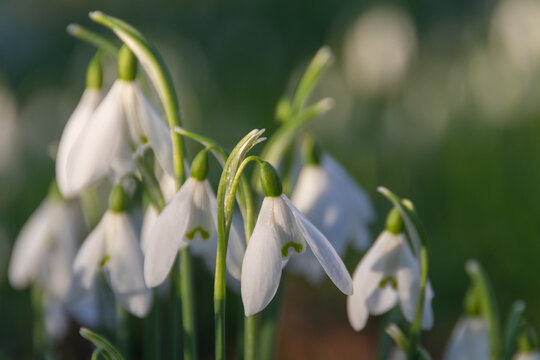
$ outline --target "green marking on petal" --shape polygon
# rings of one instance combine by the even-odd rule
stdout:
[[[397,283],[395,279],[393,277],[389,276],[382,279],[379,284],[379,287],[384,288],[389,282],[392,287],[392,288],[397,289]]]
[[[106,254],[108,255],[106,255],[101,259],[99,263],[99,267],[103,268],[107,263],[110,259],[110,255]]]
[[[285,258],[288,256],[288,252],[290,248],[292,248],[298,253],[300,253],[301,252],[303,248],[302,244],[293,242],[288,242],[282,247],[281,252],[283,258]]]
[[[203,229],[204,228],[198,227],[192,231],[188,233],[186,233],[186,237],[190,240],[193,240],[197,232],[200,232],[202,239],[205,240],[209,239],[210,235],[209,232],[208,232]]]
[[[148,143],[148,140],[146,136],[145,135],[141,135],[140,138],[141,143],[144,145]]]

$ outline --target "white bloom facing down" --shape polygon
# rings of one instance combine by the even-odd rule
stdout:
[[[349,242],[358,250],[363,251],[368,247],[371,239],[369,224],[375,220],[375,212],[368,196],[335,160],[328,155],[324,155],[320,165],[307,165],[302,168],[290,200],[330,241],[337,252],[341,257],[345,252]],[[294,272],[306,275],[311,282],[316,283],[322,280],[324,273],[313,255],[308,250],[306,255],[296,261],[290,269]]]
[[[453,330],[448,344],[444,354],[444,360],[488,360],[490,357],[489,344],[487,326],[484,320],[480,317],[471,317],[467,316],[460,319]]]
[[[91,289],[101,268],[104,272],[118,302],[131,313],[139,317],[144,317],[149,311],[152,301],[152,293],[145,285],[143,277],[143,255],[132,223],[124,212],[117,213],[109,210],[105,214],[100,222],[84,242],[78,253],[73,266],[74,275],[72,296],[76,297]]]
[[[294,252],[302,254],[308,245],[330,278],[343,293],[352,294],[353,288],[351,278],[339,256],[327,239],[290,201],[285,195],[274,197],[265,197],[252,235],[247,247],[242,266],[241,287],[242,298],[246,316],[250,316],[259,312],[267,306],[274,296],[279,285],[282,270]]]
[[[109,92],[88,121],[76,139],[76,143],[68,155],[65,179],[71,193],[75,194],[114,171],[116,176],[120,176],[132,170],[133,166],[132,155],[137,148],[148,144],[153,150],[159,163],[164,170],[173,176],[172,147],[169,128],[143,94],[137,83],[120,80],[116,80]]]
[[[420,285],[420,270],[418,262],[411,250],[403,233],[393,234],[388,231],[383,231],[358,265],[353,274],[354,294],[348,297],[347,304],[347,311],[350,323],[355,330],[359,331],[365,327],[369,314],[380,315],[390,310],[399,302],[402,313],[407,321],[412,322],[414,318]],[[427,285],[424,304],[422,328],[427,329],[431,328],[433,324],[433,315],[431,304],[433,292],[428,281]]]
[[[9,281],[14,288],[21,289],[33,284],[40,290],[44,311],[44,321],[47,334],[54,340],[59,340],[65,335],[69,325],[69,318],[65,305],[75,318],[85,325],[95,324],[97,317],[93,316],[82,317],[84,313],[92,312],[96,310],[95,304],[88,304],[84,309],[79,307],[79,303],[71,304],[65,304],[71,284],[71,270],[79,239],[82,234],[82,215],[75,203],[57,198],[49,195],[41,204],[25,224],[16,240],[9,267]]]
[[[171,269],[178,252],[189,245],[195,254],[202,256],[207,266],[212,269],[215,265],[215,261],[217,242],[217,209],[216,198],[208,180],[201,181],[190,177],[183,185],[174,197],[159,215],[148,235],[144,268],[145,283],[150,287],[155,287],[165,280]],[[228,251],[227,258],[227,269],[234,278],[239,278],[239,266],[235,251]],[[236,226],[232,226],[230,236],[229,249],[241,248],[242,237]]]
[[[65,196],[69,197],[74,195],[78,192],[70,187],[71,184],[68,179],[68,156],[75,145],[78,137],[90,119],[92,114],[101,100],[101,91],[93,88],[87,88],[84,92],[77,106],[67,122],[59,142],[56,160],[56,179],[61,192]]]

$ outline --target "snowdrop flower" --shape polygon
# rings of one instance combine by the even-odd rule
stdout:
[[[143,276],[143,256],[133,223],[125,212],[125,196],[123,186],[120,182],[112,191],[109,201],[109,209],[102,218],[100,222],[85,240],[76,257],[73,267],[73,287],[71,297],[76,298],[92,287],[100,269],[104,270],[105,276],[118,302],[128,311],[137,317],[144,317],[149,311],[152,300],[151,291],[145,286]]]
[[[149,287],[154,287],[160,284],[165,280],[171,269],[178,252],[188,246],[194,254],[201,256],[208,267],[213,270],[215,266],[217,245],[217,208],[216,197],[209,182],[206,178],[208,169],[207,149],[198,154],[193,161],[190,176],[174,197],[159,215],[148,235],[146,254],[144,268],[144,275],[146,283]],[[240,266],[237,262],[236,249],[241,248],[242,238],[238,227],[234,226],[231,229],[231,239],[228,246],[229,250],[227,256],[227,268],[232,276],[236,279],[240,278]]]
[[[261,168],[261,184],[265,195],[257,221],[245,253],[242,267],[241,280],[241,293],[246,316],[250,316],[263,310],[273,298],[279,285],[282,269],[293,255],[303,255],[308,246],[330,278],[343,293],[352,294],[353,288],[351,278],[338,254],[326,238],[292,203],[282,192],[282,187],[278,175],[269,163],[265,162],[260,164]]]
[[[12,286],[17,289],[23,289],[34,283],[42,293],[41,299],[43,303],[46,330],[53,340],[58,340],[64,336],[69,326],[69,316],[64,305],[70,286],[71,268],[79,239],[82,234],[83,223],[81,214],[75,203],[63,200],[54,182],[47,197],[24,225],[16,240],[10,261],[8,277]],[[74,311],[73,315],[78,318],[79,311]]]
[[[490,357],[489,340],[487,326],[483,318],[479,316],[465,316],[460,319],[453,330],[444,355],[444,360],[488,360]]]
[[[151,230],[155,223],[159,215],[158,210],[150,203],[144,214],[144,216],[141,231],[141,247],[144,254],[146,255],[148,248],[148,246],[151,241]],[[176,193],[176,183],[174,178],[167,173],[165,171],[159,179],[160,188],[164,197],[165,203],[169,203],[173,198]]]
[[[402,313],[407,321],[412,322],[415,314],[420,284],[420,267],[417,259],[413,254],[403,232],[403,221],[397,209],[393,209],[388,216],[386,230],[382,232],[373,245],[359,263],[353,274],[354,294],[347,298],[347,310],[349,321],[357,332],[365,327],[369,314],[380,315],[390,310],[399,302]],[[423,312],[422,328],[427,329],[431,328],[433,324],[433,314],[431,306],[431,301],[433,297],[433,292],[428,281],[426,288],[426,295]]]
[[[301,171],[291,197],[293,204],[328,238],[338,254],[343,257],[349,242],[359,251],[363,251],[368,247],[370,240],[369,224],[375,220],[375,211],[367,195],[335,160],[325,153],[322,158],[311,145],[308,163]],[[307,254],[291,265],[296,265],[290,270],[306,275],[310,281],[316,283],[321,281],[324,274],[316,259],[310,251],[306,250]]]
[[[417,52],[417,38],[415,28],[409,16],[399,8],[387,6],[379,6],[369,10],[362,14],[348,32],[344,41],[343,51],[344,67],[347,79],[353,89],[363,95],[378,95],[382,93],[387,93],[393,90],[403,82],[411,63]]]
[[[69,197],[77,194],[77,189],[72,187],[73,184],[69,181],[68,174],[68,156],[76,144],[77,138],[88,123],[89,119],[101,100],[101,91],[103,74],[100,53],[97,53],[91,61],[87,69],[86,88],[77,106],[71,116],[68,120],[62,134],[58,147],[56,158],[56,179],[61,192],[64,196]]]
[[[133,170],[133,163],[132,159],[134,151],[143,146],[151,147],[161,167],[173,176],[172,145],[168,126],[160,117],[135,81],[137,63],[135,57],[125,45],[120,51],[119,55],[118,78],[104,99],[97,108],[77,138],[76,144],[68,155],[66,174],[69,189],[74,193],[78,192],[98,181],[112,172],[117,178]]]

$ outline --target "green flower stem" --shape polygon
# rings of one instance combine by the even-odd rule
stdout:
[[[274,357],[275,339],[279,322],[279,317],[283,294],[283,287],[280,283],[280,285],[273,300],[269,304],[263,311],[261,315],[260,338],[259,352],[260,360],[272,360]]]
[[[386,333],[390,336],[402,351],[408,353],[408,349],[410,349],[410,341],[396,324],[390,324],[386,329]],[[423,348],[419,346],[417,350],[418,358],[422,360],[432,360],[428,352]]]
[[[91,19],[113,30],[118,37],[132,50],[147,73],[156,89],[164,108],[171,132],[171,138],[172,142],[174,171],[177,185],[178,190],[185,180],[184,155],[184,148],[182,136],[172,129],[181,125],[179,103],[171,76],[159,52],[137,29],[123,21],[98,11],[90,13]],[[180,253],[183,263],[179,281],[183,284],[179,286],[183,314],[182,321],[183,327],[184,359],[195,359],[197,346],[195,323],[193,284],[193,276],[190,255],[187,250]],[[178,298],[172,305],[173,309],[177,309]],[[172,334],[177,333],[173,325]],[[177,287],[173,284],[173,290]]]
[[[333,56],[329,47],[325,46],[319,50],[311,61],[298,84],[291,105],[292,113],[299,113],[302,108],[320,79],[323,72],[325,70],[332,60]]]
[[[145,359],[151,360],[156,359],[162,359],[161,344],[161,306],[157,289],[153,289],[153,294],[154,302],[150,313],[148,317],[144,319],[144,343]]]
[[[130,352],[129,345],[130,347],[129,338],[129,316],[126,310],[124,310],[117,302],[116,309],[116,318],[117,322],[116,327],[116,344],[119,351],[126,358],[130,359]]]
[[[98,48],[103,50],[111,55],[116,58],[119,50],[117,46],[113,42],[99,34],[92,31],[78,24],[71,24],[66,28],[67,33]]]
[[[194,290],[191,255],[188,248],[184,248],[180,253],[180,291],[181,289],[182,322],[184,331],[183,344],[184,360],[194,360],[198,359],[197,340],[197,331],[195,315],[196,308],[195,307]]]
[[[217,199],[217,233],[218,231],[216,262],[214,290],[214,308],[215,330],[215,360],[225,360],[226,332],[225,322],[226,316],[226,284],[225,280],[226,262],[226,252],[228,241],[230,228],[232,221],[232,208],[234,203],[236,188],[238,181],[237,175],[241,162],[249,150],[255,145],[262,140],[260,137],[263,131],[255,130],[245,136],[236,146],[228,157],[223,170],[218,188]]]
[[[500,333],[500,325],[497,307],[491,285],[484,271],[478,262],[474,260],[469,260],[466,264],[466,270],[476,290],[479,297],[480,306],[482,315],[486,323],[489,335],[490,343],[490,358],[494,360],[498,359],[500,354],[500,344],[501,340]]]
[[[518,337],[525,324],[524,313],[526,306],[523,301],[517,300],[519,301],[514,302],[510,311],[506,325],[504,339],[504,346],[502,356],[502,360],[511,360],[514,355],[516,351]]]
[[[420,284],[414,319],[411,325],[409,337],[409,345],[407,351],[407,359],[412,360],[417,359],[419,355],[419,344],[421,329],[424,303],[425,301],[425,293],[428,277],[428,266],[429,268],[425,231],[412,207],[412,203],[407,200],[402,200],[396,195],[389,190],[380,186],[377,190],[390,200],[400,213],[404,222],[411,241],[411,248],[414,250],[418,244],[419,248],[416,254],[420,267]]]
[[[41,358],[45,353],[46,348],[45,343],[44,325],[43,316],[43,303],[42,298],[43,294],[37,287],[33,286],[31,288],[32,321],[33,319],[32,328],[32,342],[34,358]]]
[[[169,278],[169,313],[171,348],[170,359],[177,359],[181,358],[179,350],[179,346],[178,339],[180,338],[181,330],[180,331],[181,318],[180,314],[181,308],[180,273],[180,263],[179,265],[180,258],[173,265]],[[183,339],[187,338],[184,333]]]

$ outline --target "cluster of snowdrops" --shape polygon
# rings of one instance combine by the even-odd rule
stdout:
[[[69,26],[69,32],[99,48],[87,67],[86,88],[63,132],[56,152],[56,176],[48,195],[23,227],[14,246],[9,269],[10,284],[19,289],[31,285],[36,291],[47,340],[52,342],[67,335],[70,316],[83,326],[80,334],[95,344],[95,358],[121,359],[126,356],[102,336],[93,331],[108,323],[114,329],[114,311],[126,311],[141,319],[155,312],[156,300],[170,285],[171,307],[181,306],[181,326],[183,359],[197,359],[195,301],[191,256],[201,257],[214,278],[215,359],[226,359],[226,289],[240,293],[245,315],[243,356],[246,360],[271,358],[272,350],[258,348],[258,318],[278,292],[283,269],[306,276],[311,283],[320,283],[326,275],[347,298],[347,313],[351,326],[358,331],[364,329],[369,315],[381,315],[399,307],[400,327],[394,322],[385,329],[395,344],[392,358],[430,359],[429,353],[421,346],[420,331],[432,328],[434,320],[431,304],[434,293],[428,278],[428,259],[425,234],[411,200],[401,199],[383,186],[377,190],[391,202],[385,228],[372,244],[369,227],[376,217],[369,198],[339,163],[324,151],[304,128],[304,124],[332,109],[331,98],[308,103],[310,94],[332,57],[330,50],[324,46],[308,65],[292,97],[280,100],[275,115],[281,126],[267,141],[262,130],[252,130],[229,151],[211,139],[182,127],[177,95],[165,64],[157,50],[140,32],[122,20],[94,11],[90,19],[111,29],[122,42],[121,46],[81,26]],[[540,359],[534,331],[524,318],[524,303],[516,302],[508,317],[503,341],[498,316],[488,280],[478,262],[470,261],[466,267],[472,281],[465,298],[464,316],[458,321],[445,352],[445,359]],[[88,200],[100,196],[104,191],[108,193],[108,209],[82,242]],[[341,259],[349,244],[365,253],[351,277]],[[117,60],[117,78],[108,90],[103,89],[103,60],[107,55]],[[221,175],[216,194],[207,178],[209,166],[221,166]],[[189,161],[185,155],[185,140],[200,144],[201,150]],[[148,358],[161,358],[160,342],[144,341],[152,347]],[[263,142],[260,156],[250,155],[251,149]],[[161,103],[157,107],[150,101],[152,89]],[[253,162],[252,176],[244,170]],[[109,290],[109,297],[103,296],[105,285]],[[161,106],[164,116],[157,110]]]

